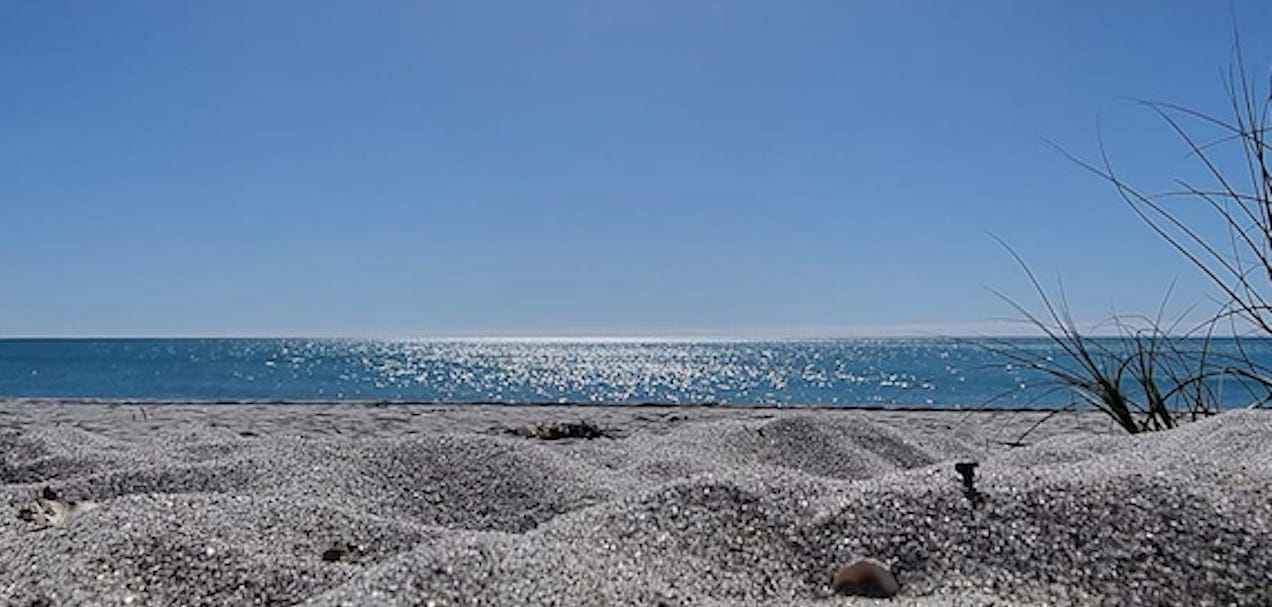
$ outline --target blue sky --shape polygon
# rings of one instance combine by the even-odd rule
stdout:
[[[1221,114],[1226,106],[1219,75],[1232,58],[1232,13],[1244,33],[1250,71],[1265,78],[1272,64],[1272,2],[1210,2],[746,2],[8,2],[0,4],[0,335],[343,335],[834,334],[926,328],[941,332],[969,332],[1011,312],[984,287],[1027,298],[1025,280],[988,232],[1009,241],[1048,281],[1062,275],[1071,305],[1082,319],[1154,309],[1174,278],[1179,306],[1201,300],[1206,286],[1178,257],[1140,225],[1109,187],[1057,154],[1045,141],[1094,159],[1102,136],[1120,171],[1153,192],[1193,167],[1164,125],[1126,96],[1166,100]]]

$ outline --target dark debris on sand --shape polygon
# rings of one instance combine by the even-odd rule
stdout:
[[[526,426],[504,429],[507,434],[540,440],[551,441],[570,439],[580,439],[589,440],[603,438],[618,438],[619,434],[615,431],[603,428],[589,421],[578,421],[576,422],[542,422],[532,426]]]

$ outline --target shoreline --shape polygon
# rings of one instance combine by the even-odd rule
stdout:
[[[1121,433],[1105,415],[1094,410],[979,408],[955,409],[943,408],[715,405],[711,404],[685,405],[645,404],[640,405],[488,403],[435,403],[383,401],[240,401],[99,401],[79,399],[0,399],[0,429],[62,424],[114,436],[162,429],[168,424],[196,431],[213,428],[257,435],[270,435],[279,433],[390,437],[403,433],[484,432],[501,425],[524,427],[547,421],[582,421],[622,428],[666,431],[679,422],[704,423],[738,420],[804,417],[829,421],[854,416],[904,429],[908,419],[921,425],[953,431],[983,426],[997,430],[976,440],[999,440],[1007,444],[1026,431],[1034,440],[1074,431],[1096,434]]]
[[[927,404],[887,404],[865,403],[841,404],[815,403],[762,403],[758,404],[705,401],[680,403],[656,401],[626,402],[572,401],[436,401],[399,399],[232,399],[144,398],[46,397],[33,397],[0,395],[0,403],[63,405],[179,405],[202,406],[265,405],[292,406],[310,405],[387,406],[442,406],[449,407],[478,406],[505,407],[584,407],[687,408],[718,408],[741,409],[898,411],[933,412],[953,411],[1002,412],[1081,412],[1095,409],[1077,409],[1070,407],[1040,406],[1034,407],[1000,407],[980,405],[938,406]]]

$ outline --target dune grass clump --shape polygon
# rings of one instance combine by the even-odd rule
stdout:
[[[1078,162],[1112,184],[1120,196],[1147,225],[1208,278],[1227,299],[1216,318],[1243,321],[1249,333],[1272,338],[1272,214],[1272,147],[1268,138],[1272,127],[1272,73],[1264,88],[1247,75],[1238,44],[1235,62],[1223,81],[1233,116],[1227,120],[1169,103],[1140,101],[1166,122],[1213,183],[1205,185],[1177,179],[1177,189],[1153,196],[1139,191],[1117,174],[1103,149],[1101,165]],[[1176,210],[1181,200],[1210,211],[1209,224],[1197,218],[1186,222]],[[1211,129],[1206,137],[1186,125],[1185,121]],[[1230,144],[1239,145],[1239,154],[1231,154]]]
[[[1118,337],[1100,339],[1078,329],[1061,294],[1058,300],[1050,297],[1020,257],[1007,248],[1024,270],[1046,314],[1035,314],[1010,299],[1003,298],[1066,354],[1062,361],[999,341],[989,347],[1017,365],[1040,372],[1057,387],[1071,389],[1083,402],[1108,415],[1122,428],[1132,433],[1174,428],[1180,421],[1219,411],[1223,406],[1210,381],[1229,376],[1250,393],[1250,407],[1260,407],[1272,401],[1272,371],[1252,359],[1244,345],[1251,337],[1272,339],[1272,162],[1272,74],[1263,86],[1248,75],[1237,39],[1234,61],[1223,81],[1233,116],[1226,120],[1170,103],[1138,101],[1163,119],[1212,183],[1205,186],[1178,179],[1176,190],[1150,195],[1132,186],[1116,172],[1102,145],[1100,164],[1089,163],[1062,151],[1068,158],[1109,182],[1134,213],[1211,282],[1220,294],[1217,311],[1195,330],[1179,334],[1177,324],[1163,327],[1161,311],[1155,319],[1139,318],[1137,323],[1113,318]],[[1236,346],[1236,354],[1210,352],[1211,336],[1223,326]],[[1208,216],[1178,206],[1182,200],[1209,211]],[[1195,351],[1185,351],[1184,343],[1200,344]],[[1189,343],[1180,337],[1205,336]],[[1240,148],[1235,155],[1229,148],[1234,144]]]
[[[1202,340],[1200,348],[1193,350],[1185,348],[1183,339],[1173,335],[1178,323],[1164,327],[1162,310],[1155,318],[1113,319],[1109,323],[1117,330],[1114,337],[1094,337],[1075,322],[1062,293],[1058,299],[1049,295],[1027,264],[1008,246],[1008,251],[1021,267],[1045,311],[1045,315],[1039,315],[1006,296],[997,294],[1064,354],[1057,359],[1048,351],[1038,351],[1009,340],[993,340],[984,346],[1016,366],[1036,372],[1045,378],[1039,397],[1063,390],[1073,393],[1079,401],[1107,415],[1121,428],[1130,433],[1169,429],[1180,423],[1217,412],[1220,404],[1207,380],[1217,376],[1210,363],[1209,340]]]

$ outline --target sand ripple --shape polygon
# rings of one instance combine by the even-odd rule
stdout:
[[[390,410],[345,406],[329,410],[322,427],[300,407],[165,411],[157,428],[130,415],[112,422],[106,405],[77,405],[55,412],[19,402],[0,439],[0,596],[6,603],[192,605],[290,604],[325,605],[581,605],[870,604],[869,599],[832,596],[828,586],[835,569],[862,554],[888,563],[903,586],[893,604],[1272,605],[1272,414],[1233,412],[1155,436],[1128,437],[1091,432],[1091,417],[1060,418],[1029,447],[1003,447],[1002,418],[935,412],[469,408]],[[67,498],[99,503],[64,527],[38,530],[15,514],[45,486]],[[518,424],[581,418],[599,420],[616,438],[545,441],[504,432]],[[979,460],[980,508],[967,501],[952,462]],[[401,421],[355,432],[344,426],[375,415]],[[56,413],[65,424],[43,423]]]

